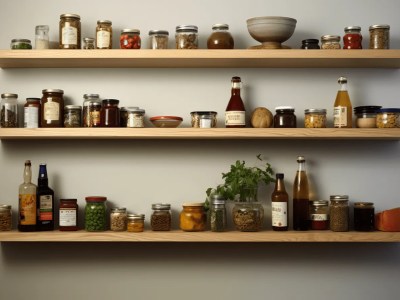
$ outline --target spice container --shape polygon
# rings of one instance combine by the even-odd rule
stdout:
[[[202,231],[206,230],[207,217],[204,208],[204,203],[183,203],[183,209],[180,215],[180,229],[184,231]]]
[[[40,119],[40,98],[27,98],[24,107],[24,128],[37,128],[39,127]]]
[[[17,94],[9,93],[3,93],[5,94],[1,94],[1,111],[0,124],[2,128],[14,128],[18,127],[18,106],[17,102],[18,96]]]
[[[212,27],[212,33],[209,37],[207,41],[207,48],[210,49],[233,49],[234,47],[234,40],[232,36],[229,31],[229,25],[227,24],[214,24]]]
[[[145,110],[141,109],[137,107],[126,107],[125,110],[126,119],[126,123],[124,127],[133,128],[143,128],[144,126],[144,120]],[[125,115],[124,118],[125,120]]]
[[[150,30],[149,33],[149,48],[152,49],[168,49],[168,44],[169,32],[165,30]]]
[[[35,48],[38,49],[49,49],[49,26],[47,25],[37,25],[35,29]]]
[[[153,231],[167,231],[171,230],[171,205],[162,203],[152,204],[152,209],[153,211],[151,217],[151,227]]]
[[[376,119],[377,111],[382,107],[380,106],[359,106],[354,108],[354,113],[356,117],[356,127],[359,128],[375,128],[376,126]]]
[[[140,49],[141,45],[140,30],[136,29],[125,29],[121,31],[120,40],[120,48],[123,49]]]
[[[370,38],[369,43],[369,48],[372,49],[389,49],[390,47],[390,26],[386,24],[381,24],[383,25],[373,25],[369,27]]]
[[[78,210],[77,199],[60,199],[59,218],[59,230],[62,231],[77,231],[78,229]]]
[[[101,122],[101,127],[119,127],[120,121],[119,109],[118,104],[119,104],[119,100],[113,99],[104,99],[106,100],[102,100],[102,105],[100,118]]]
[[[63,127],[63,121],[64,111],[63,113],[64,107],[63,90],[57,89],[46,89],[42,91],[43,96],[41,99],[41,104],[40,119],[41,117],[40,127]]]
[[[11,231],[12,229],[12,216],[11,205],[0,205],[0,231]]]
[[[340,36],[336,35],[325,35],[321,37],[321,49],[330,50],[341,49],[340,40]]]
[[[127,213],[126,208],[112,208],[110,214],[110,229],[113,231],[126,231],[127,229]]]
[[[310,228],[313,230],[328,230],[329,228],[329,212],[328,201],[324,200],[320,200],[316,201],[312,201],[310,205]]]
[[[226,213],[225,200],[219,195],[214,195],[211,200],[210,213],[210,223],[211,231],[216,232],[222,232],[226,230],[227,224],[227,218]]]
[[[347,195],[331,195],[330,198],[330,230],[337,232],[344,232],[349,230],[349,207],[348,203],[349,199]]]
[[[64,109],[64,127],[69,128],[77,127],[81,127],[81,120],[82,108],[81,106],[73,105],[66,105]]]
[[[89,50],[94,50],[95,48],[95,39],[93,38],[87,37],[83,39],[83,45],[82,49]]]
[[[107,199],[106,197],[98,196],[91,196],[85,198],[86,202],[85,211],[85,230],[90,232],[101,231],[106,231],[106,205],[105,203]]]
[[[96,34],[96,48],[99,49],[112,49],[112,22],[108,20],[99,20],[97,21]]]
[[[83,96],[84,100],[83,105],[83,127],[100,127],[101,125],[100,117],[101,113],[102,102],[100,99],[98,94],[84,94]]]
[[[319,40],[317,39],[304,39],[306,40],[302,40],[302,44],[301,49],[320,49],[319,42]]]
[[[180,25],[176,27],[175,42],[176,40],[176,49],[197,49],[198,47],[198,27],[193,25]]]
[[[377,111],[376,122],[376,127],[381,128],[400,128],[400,108],[382,108],[384,109],[380,109]]]
[[[305,128],[326,128],[326,121],[327,123],[326,114],[326,109],[306,109],[305,112],[305,118],[304,120]]]
[[[344,28],[345,34],[343,37],[343,49],[362,49],[362,42],[361,27],[357,26],[350,26]]]
[[[276,113],[274,117],[274,128],[296,128],[296,117],[294,113],[295,109],[293,107],[287,106],[281,106],[275,108]]]
[[[81,27],[80,16],[76,14],[60,14],[59,31],[59,49],[81,49]]]
[[[144,223],[145,215],[143,214],[128,214],[127,219],[127,231],[130,232],[143,232],[144,230]]]
[[[190,113],[191,115],[191,123],[192,127],[197,128],[213,128],[217,127],[217,112],[213,111],[195,111]]]
[[[12,50],[21,50],[32,49],[31,41],[28,39],[12,39],[11,44],[11,46],[10,46]]]
[[[374,222],[375,217],[374,204],[370,202],[355,202],[354,205],[354,230],[357,231],[373,231],[375,227]]]

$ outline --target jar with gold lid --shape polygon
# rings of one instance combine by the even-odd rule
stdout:
[[[330,195],[330,212],[329,210],[330,217],[330,230],[337,232],[342,232],[349,231],[349,197],[346,195]]]
[[[45,89],[41,91],[43,95],[41,101],[41,107],[40,116],[41,120],[40,125],[42,127],[63,127],[64,107],[64,101],[63,97],[64,91],[60,89]]]
[[[59,31],[59,49],[81,49],[81,25],[80,16],[76,14],[60,14]]]
[[[233,49],[234,47],[234,40],[232,36],[229,31],[229,25],[227,24],[214,24],[212,27],[212,33],[209,37],[207,41],[207,48],[210,49]]]
[[[332,50],[341,49],[340,40],[340,36],[336,35],[325,35],[321,37],[321,49],[330,50]]]
[[[143,214],[128,214],[127,219],[127,231],[130,232],[143,232],[144,230],[144,223],[145,215]]]
[[[184,203],[182,212],[180,214],[180,226],[181,230],[186,231],[202,231],[206,230],[207,219],[204,207],[204,203]]]
[[[99,20],[97,21],[96,34],[96,48],[99,49],[112,49],[112,22],[108,20]]]
[[[305,117],[304,122],[305,128],[326,128],[326,123],[327,119],[326,118],[326,109],[306,109],[305,112]]]

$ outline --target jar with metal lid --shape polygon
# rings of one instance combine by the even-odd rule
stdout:
[[[149,48],[152,49],[168,49],[168,46],[169,32],[165,30],[150,30],[149,33]]]
[[[81,49],[81,25],[80,16],[76,14],[60,14],[59,31],[59,49]]]
[[[126,208],[112,208],[110,214],[110,229],[113,231],[126,231],[127,229],[127,212]]]
[[[319,40],[317,39],[304,39],[306,40],[302,40],[302,44],[301,49],[320,49],[319,42]]]
[[[349,231],[349,197],[346,195],[330,195],[330,209],[329,213],[330,217],[330,229],[335,232],[342,232]]]
[[[101,122],[101,127],[119,127],[120,125],[120,117],[118,103],[119,105],[119,100],[113,99],[103,99],[102,102],[101,114],[100,118]]]
[[[381,128],[400,128],[400,108],[383,108],[378,110],[377,109],[376,123],[376,127]]]
[[[2,128],[14,128],[18,127],[18,96],[17,94],[9,93],[5,93],[1,94],[1,113],[0,124]]]
[[[380,25],[373,25],[369,27],[370,38],[369,43],[369,48],[372,49],[389,49],[390,47],[390,26],[386,24],[382,24]]]
[[[327,123],[326,114],[326,109],[306,109],[305,112],[305,118],[304,120],[305,128],[326,128],[326,121]]]
[[[127,219],[127,231],[130,232],[143,232],[144,230],[144,223],[145,215],[143,214],[128,214]]]
[[[197,49],[198,47],[198,27],[194,25],[178,25],[180,26],[176,26],[176,32],[175,37],[176,45],[176,49]]]
[[[321,37],[321,49],[341,49],[340,40],[340,36],[336,35],[325,35]]]
[[[212,27],[212,33],[209,37],[207,41],[207,48],[210,49],[233,49],[234,47],[234,40],[230,32],[229,31],[229,25],[227,24],[214,24]]]
[[[96,34],[96,48],[99,49],[112,49],[112,22],[108,20],[99,20],[97,21]]]
[[[35,27],[35,49],[49,49],[49,26],[47,25],[39,25]]]
[[[94,38],[86,37],[83,40],[83,44],[82,49],[87,50],[94,50],[96,48],[95,45],[95,40]]]
[[[310,202],[310,228],[313,230],[328,230],[329,228],[329,210],[328,201],[324,200],[319,200],[315,201]]]
[[[180,214],[180,229],[184,231],[193,232],[198,231],[202,231],[206,230],[207,222],[207,218],[204,207],[204,203],[183,203],[183,209]]]
[[[172,221],[171,214],[171,206],[170,204],[162,203],[155,203],[157,204],[152,204],[152,209],[153,211],[151,217],[151,222],[150,220],[152,230],[155,231],[167,231],[171,230],[171,225]]]
[[[64,109],[64,127],[68,128],[81,127],[81,121],[82,107],[77,105],[66,105]]]
[[[354,205],[354,230],[357,231],[374,231],[375,227],[375,216],[374,203],[370,202],[355,202]]]
[[[83,105],[83,127],[100,127],[101,125],[101,118],[100,116],[101,112],[102,102],[99,97],[99,94],[84,94],[83,97],[84,98]]]
[[[141,45],[140,30],[136,29],[124,29],[121,31],[120,40],[120,48],[123,49],[140,49]]]
[[[31,40],[27,39],[12,39],[11,44],[11,46],[10,46],[12,50],[23,50],[32,49],[32,47]]]
[[[63,97],[64,91],[60,89],[42,89],[43,96],[41,99],[41,104],[40,119],[41,117],[40,127],[63,127],[64,107],[64,101]]]
[[[39,127],[40,119],[40,98],[27,98],[24,107],[24,128],[37,128]]]
[[[222,196],[218,195],[214,195],[211,197],[210,210],[210,225],[211,231],[216,232],[221,232],[226,231],[227,227],[227,217],[225,204],[225,200]]]
[[[191,124],[193,128],[213,128],[217,127],[217,112],[213,111],[195,111],[190,113],[191,115]]]
[[[0,231],[11,231],[12,229],[12,214],[11,205],[0,205]]]
[[[89,196],[85,198],[86,202],[85,211],[85,230],[90,232],[101,231],[106,231],[106,202],[107,198],[102,196]]]
[[[78,229],[78,210],[77,199],[60,199],[59,216],[59,230],[62,231],[77,231]]]
[[[362,42],[361,27],[359,26],[349,26],[344,28],[345,34],[343,37],[343,49],[362,49]]]
[[[137,107],[125,107],[124,116],[124,120],[126,115],[126,123],[125,125],[125,120],[124,123],[125,126],[122,127],[135,128],[143,128],[144,126],[144,120],[145,110]]]
[[[289,106],[281,106],[275,108],[276,113],[274,117],[274,128],[295,128],[297,127],[296,122],[296,118],[295,113],[294,115],[295,110],[293,107]]]
[[[359,128],[376,128],[376,119],[377,111],[382,107],[380,106],[359,106],[354,108],[354,113],[356,117],[356,127]]]

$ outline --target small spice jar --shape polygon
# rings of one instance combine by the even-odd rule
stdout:
[[[302,40],[302,44],[301,49],[320,49],[319,42],[319,40],[317,39],[304,39],[306,40]]]
[[[120,40],[120,48],[123,49],[140,49],[141,45],[140,30],[136,29],[124,29],[121,31]]]
[[[35,49],[49,49],[49,26],[47,25],[39,25],[35,27]]]
[[[340,36],[336,35],[325,35],[321,37],[321,49],[330,50],[341,49],[340,40]]]
[[[180,25],[176,27],[175,42],[176,40],[176,49],[197,49],[198,47],[198,27],[194,25]]]
[[[108,20],[99,20],[97,21],[96,34],[96,48],[99,49],[112,49],[112,22]]]
[[[126,231],[127,229],[127,212],[126,208],[112,208],[110,214],[110,229],[113,231]]]
[[[155,231],[167,231],[171,230],[171,225],[172,221],[171,214],[171,206],[170,204],[162,203],[155,203],[157,204],[152,204],[152,209],[153,211],[151,217],[151,222],[150,220],[152,230]]]
[[[194,232],[195,231],[202,231],[206,230],[207,221],[207,217],[204,208],[204,203],[183,203],[183,209],[180,215],[180,229],[184,231]]]
[[[125,108],[126,112],[126,126],[123,127],[134,128],[143,128],[144,126],[144,120],[145,110],[141,109],[137,107],[127,107]]]
[[[18,96],[17,94],[9,93],[5,93],[1,94],[1,111],[0,124],[2,128],[14,128],[18,127]]]
[[[62,231],[77,231],[78,229],[78,210],[77,199],[60,199],[59,216],[59,230]]]
[[[195,111],[190,113],[191,115],[191,124],[193,128],[213,128],[217,127],[217,112],[213,111]]]
[[[370,202],[355,202],[354,205],[354,230],[357,231],[374,231],[375,225],[374,219],[375,219],[374,203]]]
[[[100,117],[101,113],[102,102],[99,97],[99,94],[84,94],[83,96],[84,100],[83,105],[83,127],[100,127],[101,125]]]
[[[85,198],[86,202],[85,211],[85,230],[90,232],[101,231],[106,231],[106,202],[107,198],[102,196],[89,196]]]
[[[389,49],[390,47],[390,26],[386,24],[382,24],[380,25],[373,25],[369,27],[370,38],[369,43],[369,48],[372,49]]]
[[[210,49],[233,49],[234,47],[234,40],[232,36],[229,31],[229,25],[227,24],[214,24],[212,27],[212,33],[209,37],[207,41],[207,48]]]
[[[63,127],[64,107],[64,102],[63,95],[64,91],[59,89],[46,89],[42,91],[41,106],[40,117],[41,119],[40,123],[40,127]]]
[[[149,48],[152,49],[168,49],[168,46],[169,32],[165,30],[150,30],[148,34],[149,34]]]
[[[145,215],[143,214],[128,214],[127,219],[127,231],[130,232],[143,232],[144,230],[144,223]]]
[[[210,225],[211,231],[216,232],[222,232],[226,230],[227,226],[227,217],[226,213],[225,200],[222,196],[218,195],[213,195],[211,200],[210,211]]]
[[[357,128],[376,128],[376,119],[377,111],[382,107],[380,106],[359,106],[354,108],[354,113],[356,117],[355,123]]]
[[[293,107],[287,106],[281,106],[275,108],[276,113],[274,117],[274,128],[296,128],[296,118],[295,113],[294,115],[295,109]]]
[[[326,121],[327,123],[326,114],[326,109],[306,109],[305,112],[305,118],[304,120],[305,128],[326,128]]]
[[[81,120],[82,108],[81,106],[73,105],[66,105],[64,109],[64,127],[68,128],[81,127]]]
[[[83,44],[82,49],[89,50],[94,50],[95,48],[95,39],[93,38],[87,37],[83,39]]]
[[[357,26],[349,26],[344,28],[345,34],[343,37],[343,49],[362,49],[362,42],[361,27]]]
[[[349,231],[349,197],[346,195],[330,195],[330,229],[335,232],[342,232]]]
[[[0,205],[0,231],[11,231],[12,229],[12,214],[11,205]]]
[[[376,122],[376,127],[381,128],[400,128],[400,108],[382,108],[377,111]]]
[[[329,212],[328,201],[324,200],[320,200],[316,201],[312,201],[310,205],[310,228],[313,230],[328,230],[329,228]]]
[[[27,98],[24,107],[24,128],[37,128],[39,127],[40,117],[40,98]]]
[[[28,39],[12,39],[10,48],[13,50],[27,50],[32,49],[32,45],[30,40]]]
[[[119,100],[113,99],[103,99],[102,102],[101,114],[100,118],[101,122],[101,127],[119,127],[120,121],[120,117],[118,103],[119,105]]]
[[[59,31],[59,49],[81,49],[81,25],[80,16],[76,14],[60,14]]]

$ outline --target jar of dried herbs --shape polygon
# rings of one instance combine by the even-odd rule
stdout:
[[[81,127],[81,118],[82,108],[81,106],[73,105],[66,105],[64,109],[64,127],[68,128]]]
[[[226,230],[227,226],[227,220],[225,203],[225,199],[219,195],[214,195],[211,200],[210,213],[210,225],[211,231],[216,232],[222,232]]]
[[[152,209],[153,211],[151,217],[151,227],[153,231],[167,231],[171,230],[171,206],[170,204],[162,203],[155,203],[157,204],[152,204]]]
[[[11,205],[0,205],[0,231],[10,231],[12,228],[12,216]]]
[[[175,37],[176,41],[176,49],[197,49],[198,47],[198,27],[193,25],[180,25],[176,27],[176,33]]]
[[[126,231],[127,229],[127,212],[126,208],[112,208],[110,214],[110,229],[113,231]]]
[[[349,231],[349,197],[346,195],[330,195],[330,230],[337,232],[342,232]]]
[[[2,128],[14,128],[18,127],[18,107],[17,103],[18,95],[16,94],[8,93],[4,93],[0,95],[2,99],[1,102],[1,117],[0,124]]]

